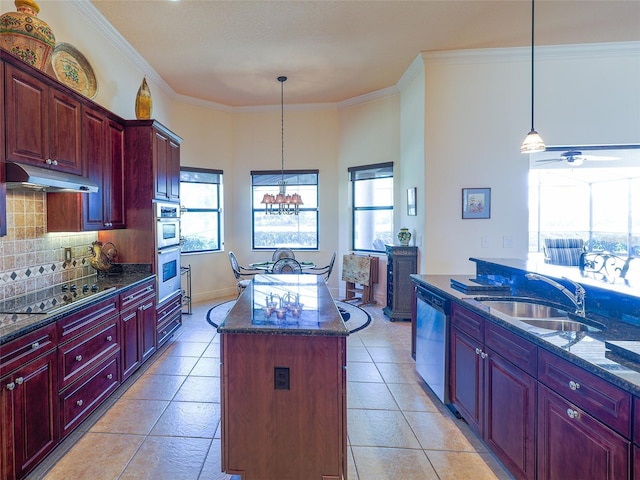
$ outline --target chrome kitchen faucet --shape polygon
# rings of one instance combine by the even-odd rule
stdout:
[[[565,277],[562,278],[572,284],[575,288],[575,293],[570,292],[565,286],[552,279],[542,275],[534,273],[529,273],[524,276],[530,280],[539,280],[547,283],[557,289],[571,300],[575,307],[575,314],[584,319],[586,315],[585,308],[585,301],[586,293],[584,288],[579,284]]]

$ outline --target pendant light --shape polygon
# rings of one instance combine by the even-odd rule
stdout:
[[[520,149],[521,153],[532,153],[545,151],[546,147],[542,139],[534,127],[534,38],[535,16],[535,0],[532,0],[531,31],[531,130],[527,135]]]
[[[279,191],[277,195],[266,193],[260,203],[265,204],[265,214],[289,214],[299,215],[299,206],[304,204],[301,197],[298,193],[286,194],[286,186],[287,182],[284,179],[284,100],[283,89],[284,83],[288,78],[285,76],[280,76],[276,79],[281,83],[281,179],[278,183],[279,187]]]

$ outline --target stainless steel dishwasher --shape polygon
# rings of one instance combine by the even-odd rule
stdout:
[[[450,301],[418,285],[416,291],[417,300],[416,331],[416,370],[439,399],[446,404],[450,402],[448,382],[449,372],[449,329]]]

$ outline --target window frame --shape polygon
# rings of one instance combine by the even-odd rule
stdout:
[[[264,214],[264,207],[254,207],[259,204],[261,199],[256,198],[255,187],[262,187],[267,186],[271,188],[273,192],[277,192],[279,187],[278,182],[284,176],[287,186],[288,191],[292,192],[296,190],[296,187],[304,185],[315,185],[316,194],[315,203],[316,207],[309,207],[310,201],[299,207],[299,213],[306,212],[315,212],[315,246],[311,247],[291,246],[286,247],[296,251],[318,251],[320,242],[320,223],[319,200],[320,177],[318,169],[295,169],[293,170],[254,170],[250,171],[251,179],[251,227],[252,231],[251,240],[251,249],[257,251],[270,251],[280,247],[276,245],[264,246],[256,246],[256,231],[255,222],[256,214]],[[301,175],[315,175],[315,184],[303,183],[294,183],[286,178]],[[255,179],[260,176],[265,177],[274,177],[273,183],[256,183]]]
[[[393,168],[395,163],[391,161],[374,164],[361,165],[361,166],[348,167],[349,181],[351,184],[351,197],[352,201],[351,210],[351,247],[353,251],[377,253],[385,253],[385,249],[380,250],[374,249],[368,249],[356,248],[356,233],[355,229],[357,212],[372,211],[390,211],[392,218],[392,226],[395,211],[394,206],[394,193],[392,192],[390,205],[384,206],[364,206],[360,207],[356,205],[356,188],[357,182],[381,178],[391,178],[393,185],[394,173]],[[374,174],[367,178],[357,178],[359,173],[370,171]],[[384,170],[391,169],[390,175],[377,175],[374,171]]]
[[[188,183],[197,184],[217,185],[217,208],[190,208],[184,205],[181,198],[181,228],[184,221],[183,215],[188,212],[205,213],[213,213],[217,215],[217,230],[218,248],[214,249],[183,251],[182,249],[183,245],[181,241],[181,254],[190,255],[217,252],[223,251],[224,242],[222,237],[223,233],[223,170],[193,167],[180,167],[180,187],[183,192],[183,185]],[[198,173],[216,176],[217,181],[191,181],[183,180],[182,175],[183,172],[198,174]]]

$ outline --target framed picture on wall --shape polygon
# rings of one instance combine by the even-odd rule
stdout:
[[[416,187],[412,187],[407,190],[407,216],[417,216],[416,205]]]
[[[462,219],[490,219],[491,201],[491,188],[462,188]]]

